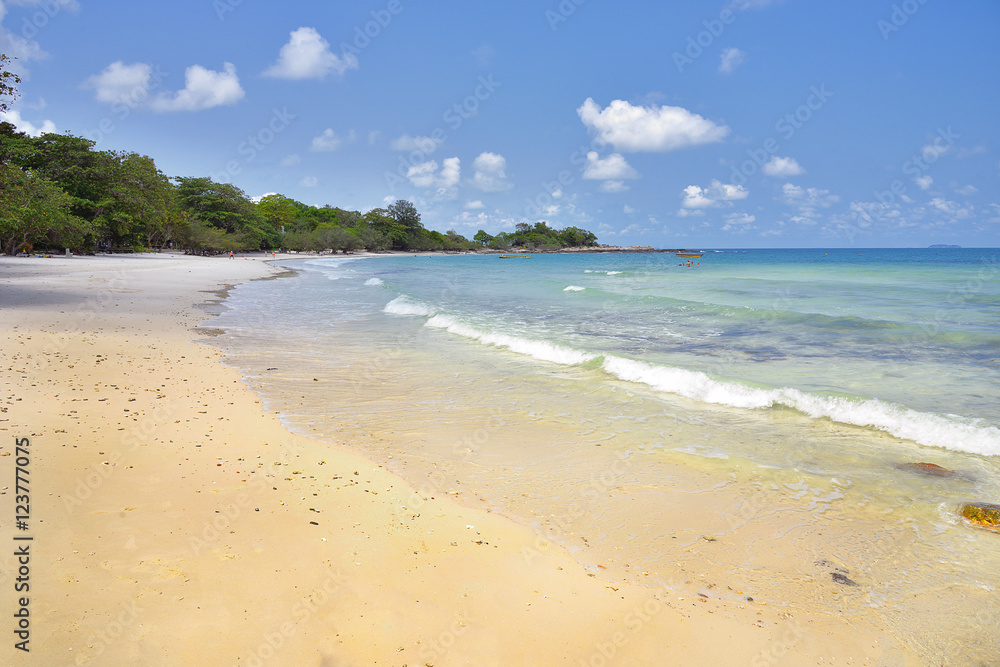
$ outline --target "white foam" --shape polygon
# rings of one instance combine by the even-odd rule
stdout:
[[[405,296],[399,296],[391,301],[383,308],[383,312],[397,315],[420,316],[428,317],[433,315],[436,311],[429,305]]]
[[[609,271],[605,274],[609,276],[615,275],[619,275],[623,273],[622,271]]]
[[[482,332],[447,315],[436,315],[427,321],[426,326],[444,329],[453,334],[473,339],[483,344],[506,348],[511,351],[538,359],[563,365],[576,365],[594,359],[594,356],[575,349],[562,346],[543,341],[532,340],[506,334]]]
[[[676,368],[650,365],[645,363],[609,355],[604,360],[603,369],[622,380],[644,383],[657,390],[676,394],[704,402],[748,409],[758,409],[782,405],[793,408],[813,418],[827,418],[841,423],[874,428],[921,444],[987,455],[1000,455],[1000,429],[957,416],[925,413],[876,399],[858,399],[814,395],[792,388],[765,389],[713,379],[705,373]]]
[[[384,285],[384,281],[378,278],[373,277],[367,280],[364,284],[366,286],[380,286]]]
[[[583,291],[587,288],[579,286],[571,285],[567,287],[562,291],[568,292],[572,292]]]

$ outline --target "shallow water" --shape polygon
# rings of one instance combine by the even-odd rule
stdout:
[[[1000,535],[970,528],[955,513],[966,500],[1000,501],[1000,283],[999,252],[970,250],[712,252],[684,267],[671,255],[551,255],[516,261],[487,256],[314,259],[287,263],[296,276],[238,286],[213,324],[227,332],[214,340],[293,430],[358,447],[430,492],[446,493],[534,525],[541,537],[564,544],[600,575],[729,595],[828,614],[848,614],[880,625],[933,660],[955,663],[1000,655],[986,637],[1000,625],[996,588],[1000,582]],[[951,478],[927,477],[905,467],[912,462],[931,462],[955,471]],[[842,570],[857,586],[836,584],[831,577]]]

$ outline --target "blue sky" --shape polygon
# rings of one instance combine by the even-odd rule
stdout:
[[[0,51],[16,57],[23,95],[7,118],[24,130],[68,132],[96,139],[99,148],[147,153],[170,176],[206,176],[234,183],[254,197],[275,191],[310,204],[367,210],[398,198],[414,201],[430,229],[496,233],[523,221],[589,228],[605,243],[679,247],[918,247],[936,243],[1000,247],[1000,4],[993,0],[846,0],[822,3],[808,0],[695,1],[680,3],[593,0],[489,1],[381,0],[341,3],[294,0],[268,4],[246,0],[178,0],[146,3],[86,0],[0,0]]]

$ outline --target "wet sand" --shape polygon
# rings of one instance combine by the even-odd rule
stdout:
[[[692,596],[660,585],[639,585],[584,566],[564,547],[496,513],[458,504],[448,494],[423,493],[353,449],[291,434],[221,360],[221,351],[195,342],[205,309],[225,286],[278,272],[261,260],[154,255],[87,258],[5,258],[0,261],[3,411],[0,417],[0,540],[13,545],[15,438],[30,439],[30,520],[19,536],[30,536],[30,592],[14,594],[19,565],[10,547],[0,559],[0,617],[8,620],[0,660],[12,665],[360,665],[921,664],[880,628],[848,618],[812,617],[727,595]],[[12,633],[20,594],[30,597],[30,654],[17,650]]]

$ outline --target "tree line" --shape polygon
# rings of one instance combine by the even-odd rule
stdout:
[[[425,228],[414,204],[404,200],[363,213],[329,206],[310,206],[279,194],[268,195],[255,202],[238,187],[203,177],[167,177],[149,157],[130,152],[95,150],[95,142],[82,137],[49,133],[34,138],[16,129],[15,125],[3,121],[0,125],[0,250],[9,255],[24,251],[67,248],[79,252],[176,248],[202,254],[236,251],[284,249],[301,251],[404,250],[454,251],[493,248],[551,249],[573,245],[595,245],[594,234],[575,228],[554,231],[544,222],[517,225],[516,231],[492,236],[481,230],[470,241],[453,230],[443,233]],[[0,54],[0,110],[7,109],[2,97],[16,98],[16,77],[2,68],[8,59]]]

